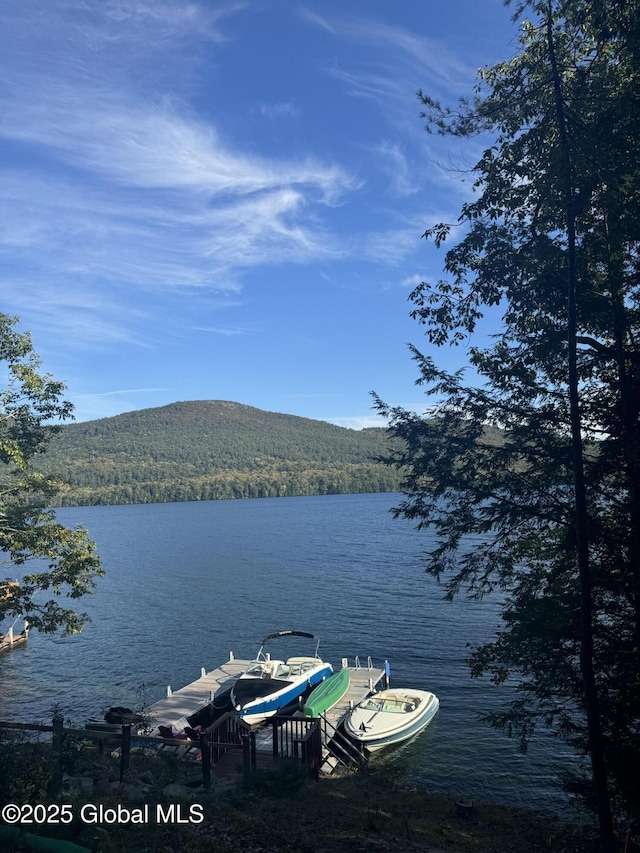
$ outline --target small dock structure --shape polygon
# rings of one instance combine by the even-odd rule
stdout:
[[[11,650],[27,642],[29,631],[28,622],[25,620],[23,631],[18,633],[14,632],[13,626],[10,627],[6,635],[0,635],[0,653]]]
[[[15,632],[14,628],[20,617],[18,617],[11,626],[6,635],[0,634],[0,653],[10,650],[25,643],[28,640],[29,628],[28,622],[25,618],[22,632]],[[8,581],[0,581],[0,601],[9,601],[16,593],[20,586],[18,581],[6,580]]]

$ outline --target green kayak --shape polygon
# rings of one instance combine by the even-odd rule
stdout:
[[[349,669],[345,667],[332,675],[317,686],[311,693],[307,699],[303,707],[303,713],[305,717],[317,717],[337,703],[345,693],[348,688],[350,681]]]

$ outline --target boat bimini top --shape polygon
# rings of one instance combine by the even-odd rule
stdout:
[[[273,633],[268,635],[262,640],[260,648],[254,661],[269,660],[270,658],[270,654],[264,652],[264,647],[268,641],[282,637],[295,636],[316,640],[316,646],[314,654],[314,658],[318,658],[319,645],[320,639],[315,635],[308,632],[286,630]]]

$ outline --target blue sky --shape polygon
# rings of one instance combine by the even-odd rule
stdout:
[[[471,92],[478,67],[509,57],[515,49],[515,28],[501,0],[398,0],[220,3],[209,0],[4,0],[0,12],[0,231],[2,311],[21,317],[21,328],[30,330],[46,371],[65,382],[79,421],[185,400],[224,399],[354,427],[381,423],[371,409],[371,389],[388,402],[420,410],[422,403],[406,342],[428,349],[418,325],[409,316],[408,293],[417,282],[439,278],[443,256],[419,237],[436,221],[454,221],[472,189],[465,170],[479,153],[478,142],[458,143],[425,134],[416,92],[420,88],[450,103]],[[464,347],[436,354],[443,365],[458,367],[466,360]]]

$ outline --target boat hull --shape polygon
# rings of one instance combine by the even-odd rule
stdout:
[[[343,696],[349,687],[350,679],[349,670],[345,667],[329,677],[315,688],[308,697],[303,707],[303,715],[306,717],[317,717],[335,705]]]
[[[370,751],[374,751],[407,740],[429,725],[439,709],[439,701],[436,695],[426,691],[403,689],[382,691],[364,700],[354,709],[346,720],[344,727],[347,734],[360,745]]]
[[[330,677],[333,671],[331,665],[322,661],[318,656],[319,638],[307,632],[286,630],[267,635],[263,640],[257,655],[231,689],[231,704],[240,718],[250,725],[257,725],[293,704],[299,702],[301,697],[321,682]],[[272,658],[270,654],[264,652],[265,644],[273,639],[302,637],[316,641],[315,655],[311,656],[296,656],[281,660]]]
[[[332,673],[332,668],[330,664],[319,663],[318,665],[304,673],[302,677],[294,681],[288,682],[279,682],[275,691],[248,699],[248,693],[243,701],[241,691],[252,685],[242,685],[243,678],[239,679],[236,686],[237,690],[232,691],[232,701],[238,715],[242,720],[250,725],[259,725],[288,706],[294,703],[306,692],[330,677]]]

